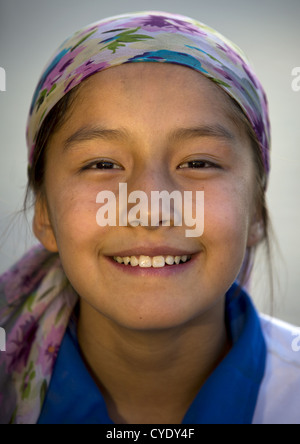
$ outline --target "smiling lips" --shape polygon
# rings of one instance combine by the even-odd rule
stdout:
[[[143,255],[137,256],[125,256],[124,257],[118,256],[113,257],[114,261],[120,264],[129,265],[132,267],[138,266],[142,268],[151,268],[149,267],[157,268],[161,268],[167,265],[171,265],[183,263],[187,262],[191,259],[191,255],[174,256],[170,255],[162,256],[163,255],[157,256],[152,257]]]

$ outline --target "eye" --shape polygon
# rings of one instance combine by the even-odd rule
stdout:
[[[97,160],[83,167],[83,170],[104,170],[119,169],[123,169],[121,166],[112,161],[103,159],[104,160]]]
[[[189,168],[190,169],[203,169],[214,168],[218,168],[218,166],[212,162],[203,160],[192,160],[183,163],[178,166],[179,169]]]

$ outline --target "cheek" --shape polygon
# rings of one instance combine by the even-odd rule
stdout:
[[[51,220],[54,232],[60,253],[63,253],[66,249],[69,253],[73,250],[77,253],[79,248],[83,251],[81,247],[95,245],[95,241],[101,241],[107,231],[107,227],[100,227],[97,225],[96,216],[99,206],[96,202],[96,197],[99,191],[99,187],[88,185],[77,187],[66,184],[59,188],[64,191],[53,190],[48,200],[50,208]]]
[[[251,195],[248,185],[244,183],[239,185],[233,184],[223,184],[223,186],[212,187],[205,192],[205,226],[203,238],[204,245],[208,254],[213,255],[220,264],[226,261],[233,263],[236,258],[237,265],[242,261],[245,253],[247,242],[251,211]]]

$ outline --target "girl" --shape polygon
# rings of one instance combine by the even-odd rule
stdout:
[[[252,265],[255,246],[268,240],[268,215],[265,198],[269,167],[270,133],[266,98],[262,87],[242,52],[214,30],[190,18],[161,12],[144,12],[105,19],[85,28],[64,42],[45,68],[33,97],[27,130],[29,191],[33,191],[35,208],[33,230],[40,243],[0,279],[0,325],[7,333],[6,352],[0,353],[0,423],[199,424],[300,423],[300,355],[293,350],[293,326],[258,314],[244,288]],[[204,194],[204,226],[202,236],[186,237],[186,221],[176,225],[173,199],[169,213],[139,205],[137,196],[152,196],[153,192]],[[98,212],[104,202],[97,197],[104,190],[116,206],[106,206],[99,224]],[[120,184],[126,184],[129,197],[120,195]],[[199,208],[193,196],[190,209],[197,215]],[[110,212],[118,216],[117,223],[111,223]]]

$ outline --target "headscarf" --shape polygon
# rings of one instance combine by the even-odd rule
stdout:
[[[32,249],[9,270],[0,277],[0,327],[6,331],[6,351],[0,352],[0,424],[35,424],[39,418],[44,399],[48,388],[60,346],[74,308],[78,300],[78,296],[71,286],[63,270],[58,254],[49,252],[39,245]]]
[[[267,100],[262,86],[252,69],[244,53],[235,45],[216,31],[200,22],[185,16],[161,12],[150,11],[116,16],[99,21],[80,30],[65,41],[57,50],[47,65],[40,79],[34,94],[28,119],[27,138],[29,167],[32,163],[38,132],[50,110],[73,88],[92,75],[109,68],[127,63],[142,62],[149,62],[179,64],[196,70],[218,85],[238,103],[251,123],[260,146],[262,159],[267,174],[269,169],[270,130]]]

